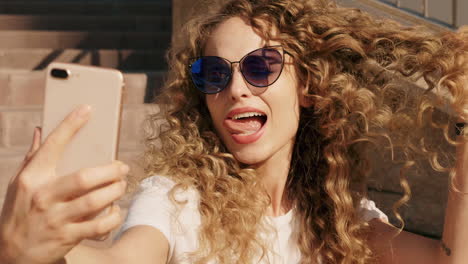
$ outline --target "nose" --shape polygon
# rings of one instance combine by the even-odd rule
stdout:
[[[230,98],[235,101],[241,99],[239,98],[248,97],[251,93],[251,92],[247,83],[241,73],[240,68],[238,63],[236,63],[237,65],[233,65],[231,81],[226,89],[229,94]]]

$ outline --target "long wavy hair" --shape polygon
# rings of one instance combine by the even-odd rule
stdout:
[[[371,226],[361,220],[357,209],[362,198],[367,196],[367,181],[373,166],[372,149],[390,153],[389,160],[401,166],[399,182],[405,193],[392,209],[404,228],[404,223],[397,209],[409,200],[411,194],[406,173],[421,160],[429,161],[433,169],[454,175],[454,157],[442,154],[438,147],[424,131],[429,128],[439,130],[451,147],[457,143],[450,131],[454,116],[463,114],[468,118],[468,110],[463,108],[468,99],[464,87],[468,70],[468,31],[450,32],[435,36],[419,28],[404,27],[392,21],[380,21],[357,9],[337,7],[333,2],[322,0],[232,0],[203,12],[203,16],[191,20],[168,52],[169,76],[161,93],[155,102],[159,109],[158,113],[149,115],[146,124],[145,177],[157,174],[168,176],[177,183],[171,193],[172,200],[178,205],[184,202],[175,200],[173,193],[179,189],[196,188],[200,195],[199,209],[202,219],[199,235],[199,249],[191,255],[194,263],[203,263],[215,259],[221,263],[249,263],[261,253],[265,254],[269,249],[256,234],[267,229],[262,220],[270,201],[260,182],[254,169],[237,161],[217,135],[205,103],[205,98],[192,84],[187,70],[191,59],[202,54],[204,45],[213,30],[221,23],[232,17],[240,17],[250,24],[258,34],[266,40],[277,40],[292,55],[301,89],[300,93],[307,106],[301,108],[299,128],[297,132],[286,189],[287,197],[293,206],[298,225],[297,244],[301,253],[301,263],[314,263],[319,256],[323,263],[373,263],[377,259],[367,241]],[[453,113],[449,114],[440,110],[448,105]],[[414,83],[421,79],[423,88],[415,88]]]

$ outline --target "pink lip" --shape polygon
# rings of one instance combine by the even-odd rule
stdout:
[[[227,121],[223,122],[223,124],[228,131],[235,142],[239,144],[247,144],[252,143],[256,141],[264,134],[266,125],[268,121],[268,118],[265,123],[263,125],[260,130],[259,130],[253,134],[249,135],[245,135],[235,134],[227,127],[226,122]],[[256,112],[261,113],[266,115],[264,112],[258,109],[250,107],[245,107],[241,108],[238,108],[233,110],[229,112],[226,118],[227,119],[232,119],[232,117],[238,114],[248,112]]]

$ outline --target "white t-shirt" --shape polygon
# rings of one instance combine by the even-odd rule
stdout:
[[[166,177],[160,176],[153,176],[143,180],[140,184],[141,189],[133,199],[131,204],[125,221],[113,241],[118,239],[124,231],[134,226],[141,225],[151,226],[157,229],[164,234],[169,243],[169,248],[168,263],[173,264],[192,263],[185,257],[185,253],[196,251],[198,242],[198,231],[201,222],[201,218],[198,208],[199,194],[194,188],[179,192],[174,195],[177,200],[185,200],[188,202],[178,211],[174,204],[169,200],[168,193],[174,185],[173,181]],[[272,224],[276,231],[268,234],[260,234],[261,238],[266,240],[271,249],[266,256],[259,263],[283,264],[299,263],[300,259],[300,252],[296,242],[296,237],[293,218],[293,209],[286,214],[278,217],[265,216],[264,220]],[[369,200],[363,199],[360,204],[359,212],[362,217],[363,221],[368,221],[374,218],[380,218],[388,222],[387,216],[375,206],[374,202]]]

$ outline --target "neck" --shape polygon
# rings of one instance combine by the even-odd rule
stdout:
[[[257,175],[262,178],[262,183],[271,199],[271,205],[267,211],[267,215],[274,216],[278,216],[286,214],[291,208],[290,202],[287,200],[285,189],[289,171],[294,142],[292,140],[291,144],[285,146],[268,159],[256,167]]]

